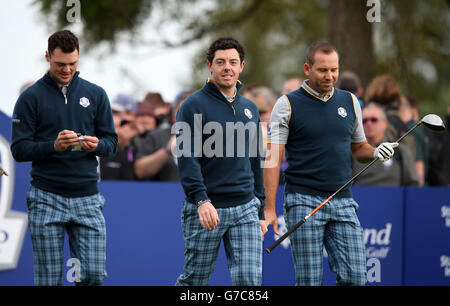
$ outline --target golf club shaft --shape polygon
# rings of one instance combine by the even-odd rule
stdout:
[[[284,234],[276,240],[273,244],[266,248],[266,253],[270,254],[272,250],[276,247],[289,236],[289,235],[306,222],[306,220],[314,214],[337,194],[346,187],[350,184],[360,175],[364,172],[375,163],[378,159],[378,157],[371,162],[367,165],[359,172],[355,175],[347,182],[318,206],[310,213],[307,215],[300,221],[291,228]],[[423,122],[419,121],[396,141],[398,143],[405,137],[409,134],[418,126]]]
[[[422,124],[422,121],[420,121],[418,122],[405,133],[396,141],[398,143],[405,137],[412,132],[415,128],[421,124]]]
[[[332,196],[331,196],[325,200],[310,213],[304,217],[301,221],[296,224],[278,239],[270,246],[266,248],[266,252],[269,253],[283,241],[293,232],[299,227],[306,222],[306,220],[310,217],[324,205],[330,200],[332,199]]]

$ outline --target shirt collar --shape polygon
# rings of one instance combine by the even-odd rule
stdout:
[[[309,86],[308,83],[309,79],[305,79],[307,80],[304,80],[302,86],[309,92],[315,96],[316,96],[320,99],[325,101],[329,99],[333,94],[334,93],[334,89],[333,87],[332,91],[326,94],[321,94],[316,91]]]
[[[227,99],[227,101],[231,103],[235,101],[236,93],[237,95],[237,88],[235,87],[233,96],[229,96],[225,95],[221,90],[222,95]]]
[[[235,101],[241,88],[243,87],[243,83],[242,82],[238,80],[234,89],[234,93],[233,96],[230,97],[226,95],[212,82],[211,78],[208,78],[207,83],[210,88],[214,88],[214,91],[217,93],[221,92],[220,93],[227,101],[231,103]]]

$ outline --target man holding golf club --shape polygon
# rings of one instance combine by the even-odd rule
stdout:
[[[326,198],[351,178],[351,156],[361,162],[370,162],[377,158],[384,162],[391,158],[398,143],[382,143],[376,149],[367,143],[362,126],[361,108],[357,99],[352,93],[334,88],[339,72],[339,56],[335,47],[325,41],[312,44],[308,49],[304,69],[307,78],[300,88],[279,98],[272,112],[268,140],[268,152],[267,163],[275,163],[277,167],[265,167],[264,172],[266,195],[265,217],[267,225],[272,224],[275,233],[279,234],[275,209],[276,192],[278,188],[281,159],[285,150],[288,167],[285,172],[286,185],[284,201],[285,219],[290,228],[309,213],[321,203],[329,202],[299,229],[292,232],[290,237],[292,253],[296,276],[296,285],[321,285],[323,276],[323,246],[327,252],[331,270],[337,274],[337,285],[364,285],[366,281],[366,262],[362,228],[356,214],[359,205],[353,200],[350,184],[341,190],[333,200]],[[272,161],[270,156],[277,156],[278,160]]]

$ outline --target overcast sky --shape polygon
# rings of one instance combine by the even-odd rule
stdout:
[[[119,93],[130,93],[138,100],[142,100],[146,92],[153,91],[160,92],[167,102],[171,102],[179,91],[184,88],[183,84],[190,76],[191,66],[191,59],[199,45],[194,44],[184,48],[157,50],[145,46],[139,47],[119,43],[117,52],[113,55],[109,53],[109,48],[105,45],[98,48],[89,54],[83,53],[83,45],[81,44],[79,66],[80,76],[103,87],[111,100]],[[2,47],[0,48],[2,72],[0,76],[0,90],[2,97],[0,101],[0,110],[11,117],[20,87],[25,83],[41,78],[49,66],[44,57],[47,46],[47,40],[53,31],[49,31],[38,14],[38,7],[31,4],[33,0],[2,1],[2,8],[0,12],[0,39]],[[143,27],[143,32],[147,34],[152,31],[151,24]],[[76,27],[72,30],[78,35]]]

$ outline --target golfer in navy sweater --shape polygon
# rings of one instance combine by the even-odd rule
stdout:
[[[177,133],[179,174],[186,196],[182,213],[182,223],[185,245],[185,260],[184,271],[177,280],[176,285],[208,285],[210,276],[214,270],[221,240],[223,239],[229,268],[233,285],[243,285],[256,286],[262,283],[262,238],[265,231],[263,209],[265,202],[261,153],[259,114],[256,105],[239,94],[242,84],[237,80],[244,67],[244,48],[234,39],[225,37],[217,40],[210,46],[207,57],[207,65],[211,73],[211,78],[204,87],[187,98],[178,111],[176,127]]]
[[[78,38],[68,30],[55,32],[49,37],[46,58],[50,65],[50,69],[43,77],[21,94],[16,103],[13,114],[11,151],[16,161],[32,161],[31,184],[27,197],[29,224],[33,248],[34,262],[34,281],[36,285],[62,285],[64,261],[63,256],[64,236],[67,229],[74,268],[76,285],[101,285],[106,273],[105,269],[106,251],[106,236],[105,221],[101,211],[106,201],[98,190],[97,156],[112,156],[117,148],[117,139],[108,97],[102,88],[79,77],[77,70],[79,51]]]
[[[271,156],[278,156],[278,160],[267,159],[267,163],[276,163],[277,167],[265,168],[264,175],[267,203],[265,214],[268,225],[272,223],[275,233],[278,233],[275,203],[279,180],[279,172],[281,161],[285,148],[288,166],[284,173],[286,181],[284,204],[286,223],[291,228],[351,178],[351,155],[360,162],[371,162],[376,156],[383,162],[391,158],[398,143],[382,143],[376,149],[367,143],[362,125],[360,104],[355,96],[348,92],[334,88],[339,73],[339,58],[336,49],[326,42],[319,42],[308,47],[304,71],[309,80],[304,81],[300,88],[278,99],[271,114],[268,150]],[[291,246],[297,285],[321,285],[323,273],[323,248],[326,248],[331,270],[337,274],[337,285],[364,285],[366,281],[366,265],[363,232],[356,214],[359,205],[353,200],[350,186],[339,193],[290,236]]]

